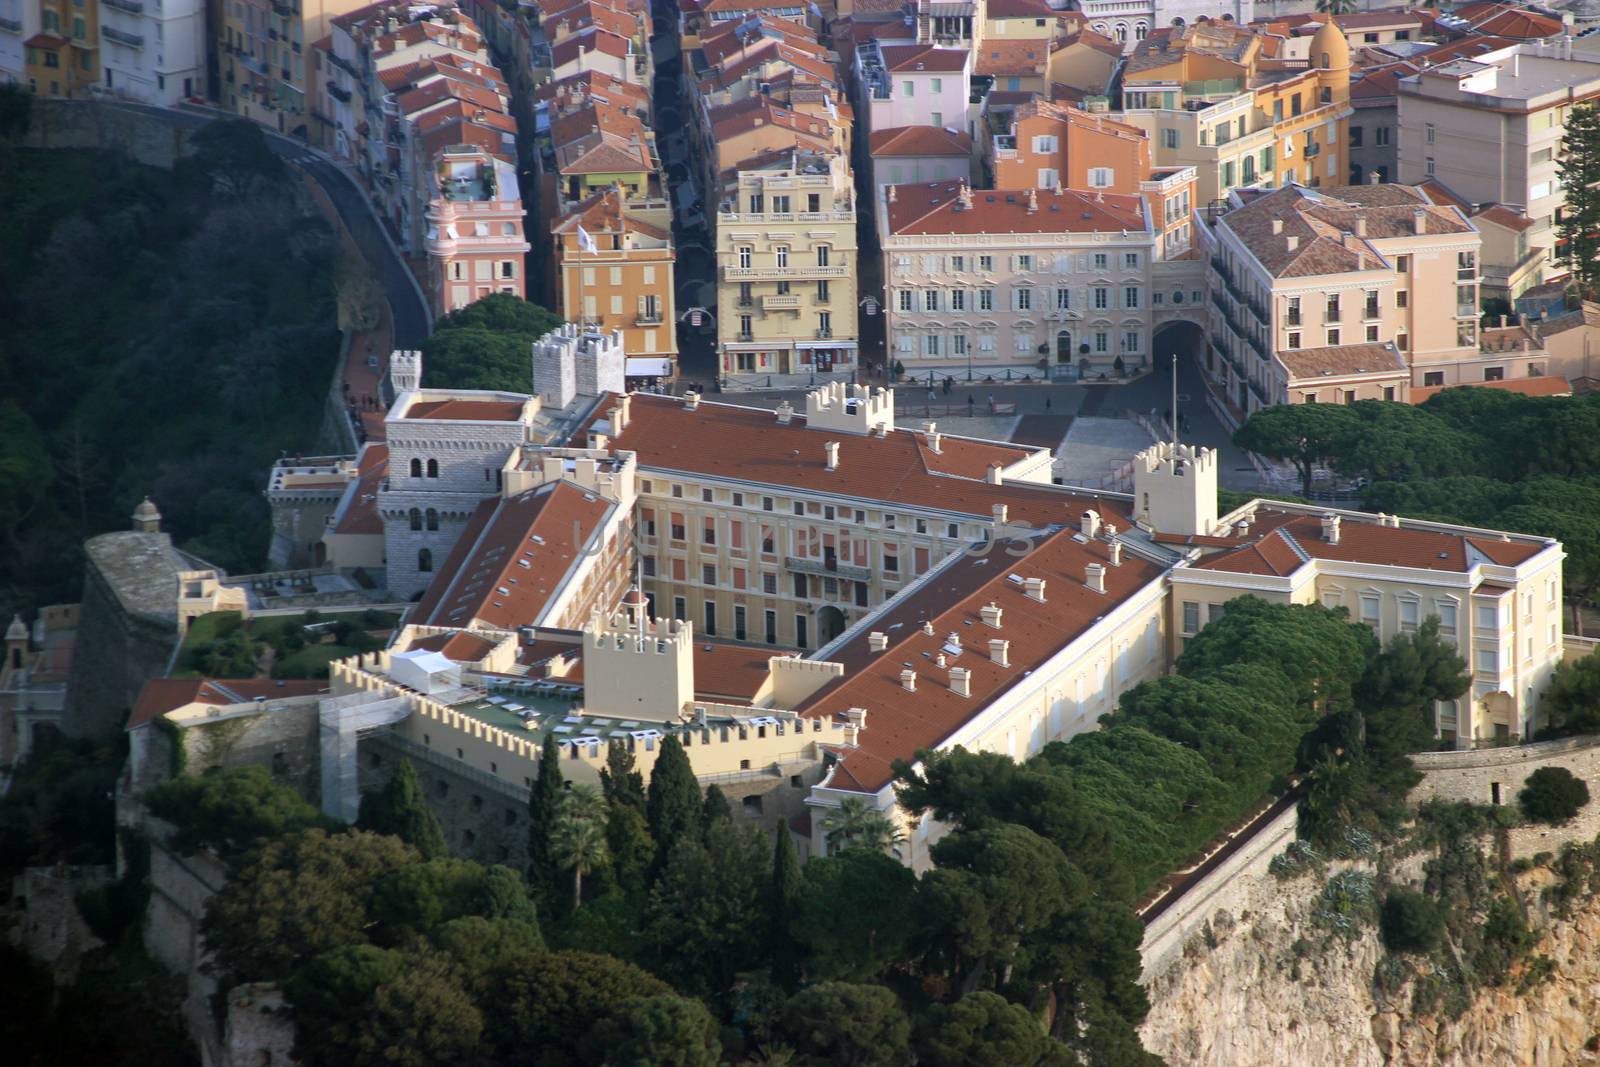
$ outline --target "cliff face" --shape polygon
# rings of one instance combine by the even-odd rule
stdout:
[[[1519,994],[1516,969],[1506,986],[1478,990],[1459,1017],[1412,1012],[1413,978],[1390,994],[1375,988],[1374,974],[1385,954],[1373,923],[1361,921],[1350,938],[1330,928],[1323,890],[1329,874],[1303,874],[1287,883],[1264,877],[1245,894],[1246,911],[1213,915],[1208,936],[1195,937],[1180,960],[1148,984],[1153,1007],[1142,1032],[1145,1045],[1173,1065],[1379,1067],[1551,1067],[1600,1063],[1600,897],[1584,899],[1564,918],[1555,918],[1539,902],[1540,890],[1554,879],[1548,871],[1536,868],[1518,879],[1540,941],[1526,959],[1548,956],[1554,963],[1553,973]],[[1391,874],[1398,881],[1415,880],[1421,861],[1412,858]]]

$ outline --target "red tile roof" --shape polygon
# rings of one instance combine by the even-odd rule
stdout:
[[[615,58],[626,58],[629,54],[629,39],[602,29],[591,28],[568,37],[552,46],[552,65],[557,69],[577,59],[582,55],[596,51]]]
[[[466,626],[476,621],[505,630],[537,622],[594,533],[614,505],[563,480],[509,497],[487,499],[479,505],[446,561],[409,618],[419,624],[439,626]]]
[[[441,400],[413,402],[400,417],[410,420],[476,421],[514,422],[520,420],[524,404],[520,402],[452,398]]]
[[[383,534],[383,524],[377,510],[377,496],[380,483],[387,473],[389,450],[387,444],[370,442],[363,447],[358,462],[358,479],[341,502],[334,531],[338,534],[379,535]]]
[[[881,45],[885,68],[894,73],[938,72],[955,73],[964,70],[968,61],[967,49],[945,48],[929,44],[912,44],[908,45]]]
[[[1451,14],[1466,20],[1479,34],[1493,34],[1525,40],[1551,37],[1563,32],[1564,25],[1559,18],[1529,10],[1513,3],[1476,3],[1455,8]]]
[[[1539,376],[1535,377],[1466,383],[1450,386],[1413,387],[1410,394],[1412,403],[1419,404],[1448,388],[1486,388],[1538,397],[1572,396],[1572,388],[1567,379],[1557,376]]]
[[[770,659],[779,653],[770,647],[710,641],[696,634],[696,643],[693,649],[694,689],[697,699],[746,702],[754,698],[757,692],[768,680]]]
[[[889,128],[873,131],[870,136],[870,154],[875,157],[970,156],[973,142],[968,134],[939,127],[917,125]]]
[[[156,678],[145,683],[125,728],[130,731],[170,712],[194,703],[216,706],[229,706],[253,702],[258,696],[270,700],[317,695],[328,691],[328,681],[319,679],[236,679]]]
[[[1040,74],[1045,69],[1049,40],[1042,37],[1037,39],[1015,40],[992,39],[984,41],[977,51],[974,64],[974,74],[993,76],[1028,76]]]
[[[944,181],[891,187],[893,195],[888,204],[888,226],[890,234],[984,234],[1145,231],[1144,202],[1139,196],[1120,194],[1093,194],[1072,190],[971,190],[968,202],[964,206],[958,198],[964,183]],[[1036,206],[1030,210],[1030,194],[1036,198]]]
[[[1193,565],[1198,569],[1265,575],[1285,576],[1295,569],[1290,556],[1431,570],[1466,572],[1471,549],[1495,565],[1516,566],[1543,550],[1544,543],[1526,539],[1500,541],[1491,537],[1418,528],[1394,528],[1343,516],[1338,544],[1328,543],[1322,532],[1322,521],[1318,516],[1263,507],[1257,511],[1250,535],[1237,548],[1206,557]]]
[[[489,655],[496,646],[495,642],[476,634],[460,630],[452,632],[419,638],[411,642],[409,650],[436,651],[459,663],[476,662]]]
[[[802,704],[798,711],[807,718],[835,718],[851,708],[866,708],[867,717],[858,748],[847,751],[831,783],[832,787],[874,792],[891,782],[893,759],[913,759],[918,749],[939,745],[987,705],[1028,678],[1029,674],[1130,596],[1160,578],[1164,568],[1124,551],[1121,566],[1108,566],[1109,548],[1104,541],[1083,542],[1071,528],[1031,540],[1032,551],[1013,560],[1011,543],[1000,544],[984,557],[961,556],[881,617],[873,628],[890,636],[886,651],[871,653],[864,632],[829,658],[845,665],[845,675]],[[1106,594],[1096,594],[1085,586],[1086,567],[1093,562],[1106,567]],[[949,686],[949,667],[969,669],[972,696],[958,696]],[[1044,602],[1031,599],[1011,576],[1045,579]],[[1007,640],[1009,665],[1002,668],[991,659],[987,642],[993,637]],[[942,668],[935,662],[952,634],[958,635],[962,650]],[[991,602],[1003,610],[1000,630],[982,623],[980,609]],[[918,676],[914,695],[904,690],[899,676],[908,663]],[[932,622],[933,634],[924,633],[923,622]]]

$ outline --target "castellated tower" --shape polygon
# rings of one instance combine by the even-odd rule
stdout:
[[[606,392],[621,393],[626,392],[623,338],[620,330],[603,333],[581,330],[576,324],[568,323],[542,337],[533,345],[532,364],[533,388],[544,404],[554,409],[565,409],[578,395],[593,396]]]
[[[394,350],[390,356],[388,369],[390,385],[395,396],[421,388],[422,370],[422,352],[418,350]]]
[[[684,620],[654,619],[641,612],[606,616],[595,615],[584,629],[584,703],[587,714],[659,722],[675,722],[681,719],[694,694],[693,635],[692,625]]]
[[[1161,442],[1136,455],[1134,467],[1135,519],[1160,532],[1187,535],[1205,535],[1213,533],[1217,526],[1218,456],[1214,449],[1165,442]]]

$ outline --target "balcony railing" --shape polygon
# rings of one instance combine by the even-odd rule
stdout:
[[[1480,310],[1476,305],[1470,304],[1458,304],[1456,314],[1456,318],[1477,318],[1480,314]]]
[[[799,309],[801,300],[797,294],[775,294],[762,296],[762,306],[764,310],[778,310]]]
[[[1286,313],[1285,325],[1289,327],[1300,327],[1303,323],[1303,317],[1301,313],[1297,311],[1290,311]]]
[[[662,311],[658,308],[654,309],[647,309],[639,312],[636,316],[635,323],[640,326],[659,325],[663,322],[663,318]]]
[[[136,48],[143,48],[145,44],[145,35],[132,33],[104,25],[102,32],[107,39],[121,44]]]
[[[754,338],[753,333],[749,331],[741,331],[735,334],[736,341],[746,343],[753,342]]]
[[[833,339],[834,333],[831,329],[818,329],[815,333],[815,338],[820,340]]]
[[[786,280],[800,278],[842,278],[848,276],[847,267],[843,264],[823,266],[802,264],[783,267],[723,267],[724,280]]]
[[[141,0],[103,0],[107,5],[113,8],[133,14],[143,14],[145,5]]]
[[[347,104],[351,101],[352,95],[350,91],[341,87],[331,79],[326,83],[329,95],[343,103]]]
[[[835,561],[793,557],[785,557],[785,569],[795,572],[833,577],[840,577],[857,581],[869,581],[872,575],[870,568],[856,566]]]
[[[0,29],[14,34],[20,34],[23,28],[23,24],[20,20],[2,17],[0,17]]]

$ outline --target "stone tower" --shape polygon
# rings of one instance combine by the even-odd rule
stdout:
[[[1217,527],[1218,456],[1216,450],[1161,441],[1136,456],[1134,465],[1135,519],[1160,532],[1185,535],[1210,535]]]
[[[605,617],[597,614],[584,629],[585,711],[594,715],[660,722],[678,722],[694,695],[693,633],[691,624],[683,620],[653,619],[637,611]]]
[[[391,387],[396,398],[407,391],[420,389],[422,376],[422,352],[418,350],[396,350],[391,353],[389,364],[389,378]]]

